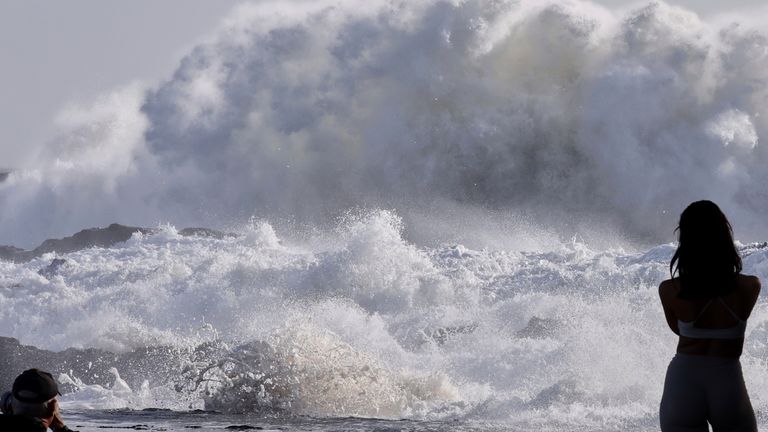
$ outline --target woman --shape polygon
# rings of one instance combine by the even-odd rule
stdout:
[[[716,204],[709,201],[697,201],[688,206],[681,215],[678,228],[679,244],[670,264],[671,278],[660,283],[659,292],[665,316],[670,329],[679,336],[677,353],[668,367],[660,409],[661,431],[708,431],[707,422],[711,424],[714,431],[757,431],[756,422],[743,378],[739,358],[742,352],[746,322],[757,300],[760,289],[760,281],[756,276],[741,275],[742,263],[734,244],[731,225]]]

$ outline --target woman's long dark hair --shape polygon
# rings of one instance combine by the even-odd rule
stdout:
[[[679,235],[679,245],[671,260],[670,271],[672,278],[677,272],[681,287],[679,297],[688,299],[717,297],[731,292],[735,285],[736,276],[742,271],[742,262],[734,244],[732,227],[726,217],[717,205],[710,201],[705,200],[692,203],[681,214],[679,224],[676,230]]]

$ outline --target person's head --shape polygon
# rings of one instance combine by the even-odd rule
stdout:
[[[732,228],[726,217],[717,205],[710,201],[703,200],[692,203],[682,212],[677,230],[679,242],[678,247],[670,263],[670,272],[672,276],[678,273],[682,289],[680,295],[685,298],[710,297],[725,294],[733,288],[735,277],[742,269],[742,262],[734,244]]]
[[[38,369],[30,369],[25,371],[15,379],[12,389],[12,395],[10,403],[13,414],[39,418],[46,422],[50,422],[55,414],[57,407],[57,402],[56,397],[59,393],[58,386],[50,373],[42,371]]]

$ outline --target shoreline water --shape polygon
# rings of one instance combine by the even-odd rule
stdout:
[[[549,426],[545,423],[521,424],[510,423],[506,424],[467,420],[435,421],[423,421],[404,419],[399,420],[353,417],[325,418],[300,417],[284,418],[263,418],[245,415],[230,415],[214,412],[197,411],[187,412],[156,410],[133,411],[128,410],[116,411],[81,411],[67,412],[66,417],[71,427],[82,432],[94,432],[107,430],[161,430],[169,432],[195,430],[203,432],[227,430],[245,430],[319,432],[345,431],[352,432],[442,432],[446,431],[465,432],[520,432],[530,430],[546,431],[605,432],[617,430],[582,427],[562,424]],[[627,426],[626,431],[642,432],[659,430],[657,426],[649,424]]]
[[[58,253],[51,251],[25,262],[0,261],[0,329],[9,338],[7,356],[17,374],[39,358],[55,361],[47,366],[63,384],[62,405],[67,412],[82,412],[83,425],[96,430],[102,420],[119,427],[141,425],[144,418],[155,427],[168,415],[174,428],[193,414],[179,412],[195,408],[224,411],[223,417],[201,414],[217,428],[263,420],[266,413],[280,412],[288,419],[311,418],[310,427],[336,431],[348,416],[408,419],[423,428],[448,424],[471,430],[477,424],[492,425],[500,430],[654,430],[665,369],[674,351],[675,336],[666,328],[655,287],[666,276],[673,245],[661,245],[639,253],[620,249],[594,250],[575,240],[541,252],[473,249],[461,245],[421,246],[405,240],[403,222],[391,211],[374,211],[307,238],[288,238],[261,220],[230,236],[187,235],[167,225],[148,232],[135,231],[126,241]],[[768,394],[760,392],[768,378],[763,366],[768,350],[762,343],[768,330],[768,310],[759,303],[748,326],[742,364],[757,415],[768,407]],[[768,246],[758,243],[741,246],[745,271],[766,278]],[[144,408],[176,410],[142,412]],[[9,381],[15,371],[3,370]]]

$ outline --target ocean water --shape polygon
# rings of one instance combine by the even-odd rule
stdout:
[[[762,241],[768,234],[764,221],[768,200],[758,186],[768,179],[768,154],[760,139],[768,128],[768,40],[762,28],[748,25],[760,12],[722,22],[703,21],[689,11],[654,1],[624,13],[612,12],[585,1],[431,0],[322,0],[310,2],[272,1],[246,2],[190,51],[170,77],[158,83],[132,83],[94,99],[65,106],[55,121],[60,132],[23,166],[15,167],[0,185],[0,242],[23,247],[111,222],[150,227],[165,222],[181,227],[229,228],[255,217],[327,227],[351,208],[396,209],[415,233],[442,239],[472,220],[486,220],[489,209],[532,219],[560,234],[612,233],[652,244],[668,242],[680,211],[691,201],[708,197],[724,207],[742,241]],[[487,240],[495,237],[493,227],[479,227],[474,233]]]
[[[122,354],[146,347],[168,347],[163,368],[136,360],[115,363],[108,376],[86,382],[73,372],[59,371],[59,381],[68,386],[61,403],[65,410],[79,412],[84,425],[168,422],[170,430],[195,418],[206,424],[250,423],[260,416],[293,419],[340,419],[312,426],[324,430],[344,429],[349,417],[414,420],[413,427],[429,429],[436,421],[473,429],[476,422],[514,430],[544,429],[585,430],[641,430],[655,427],[665,368],[675,349],[676,337],[667,329],[655,290],[660,279],[666,278],[672,243],[644,251],[592,250],[577,240],[543,252],[475,250],[457,244],[422,248],[404,239],[402,222],[393,212],[381,210],[343,219],[336,228],[295,238],[283,236],[266,221],[255,221],[236,236],[222,238],[182,236],[171,226],[161,226],[156,234],[139,234],[110,248],[90,248],[60,256],[66,261],[52,273],[40,273],[56,255],[51,253],[25,263],[0,262],[0,327],[25,344],[57,351],[73,348],[98,348]],[[768,313],[761,301],[750,319],[742,360],[754,407],[761,419],[768,406],[765,333],[768,325]],[[742,246],[746,272],[765,277],[768,266],[768,246],[756,244]],[[178,411],[205,410],[252,417],[241,421],[199,414],[136,412],[150,407]]]
[[[768,268],[765,183],[768,176],[768,154],[760,140],[768,128],[768,37],[746,23],[707,23],[688,11],[656,1],[619,14],[582,1],[434,0],[328,1],[308,2],[263,1],[243,4],[186,55],[172,76],[159,83],[132,83],[89,102],[66,107],[56,119],[60,131],[30,163],[0,177],[0,243],[30,249],[44,240],[115,222],[154,229],[112,246],[45,254],[24,262],[0,261],[0,335],[69,359],[55,371],[64,391],[62,407],[80,429],[216,430],[240,424],[282,430],[655,430],[665,369],[677,344],[664,320],[655,287],[668,276],[677,215],[690,201],[707,197],[719,203],[733,222],[747,272],[765,278]],[[761,297],[748,325],[742,364],[759,423],[768,423],[768,312]],[[181,235],[181,227],[206,226],[232,235]],[[27,367],[13,362],[0,373]]]
[[[481,431],[505,431],[510,429],[506,427],[480,422],[469,423],[456,421],[448,422],[354,418],[323,418],[299,417],[279,419],[205,412],[189,412],[155,411],[112,411],[70,412],[68,416],[71,425],[84,432],[108,429],[117,430],[153,430],[172,431],[193,429],[205,432],[227,430],[299,431],[303,432],[340,431],[415,432],[433,432],[449,430],[470,432]]]

